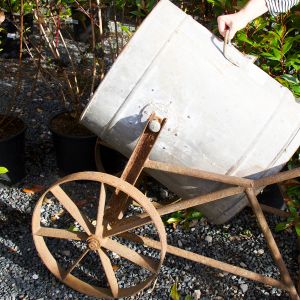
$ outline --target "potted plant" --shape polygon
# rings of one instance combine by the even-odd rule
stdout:
[[[1,163],[5,165],[11,172],[1,176],[2,180],[4,177],[8,182],[12,184],[16,183],[22,179],[25,175],[25,152],[24,148],[25,140],[25,133],[26,127],[23,121],[17,117],[12,115],[0,115],[0,151]],[[1,170],[4,171],[4,169]]]
[[[20,41],[18,50],[19,64],[17,82],[12,95],[5,104],[5,106],[2,106],[0,112],[0,152],[1,162],[5,167],[11,171],[9,173],[5,172],[5,179],[12,184],[16,183],[22,179],[25,175],[25,152],[24,145],[26,127],[24,123],[16,114],[16,109],[18,105],[17,100],[21,87],[21,78],[22,52],[22,42],[24,29],[23,25],[24,7],[21,2],[20,11],[20,25],[19,29],[20,37]],[[0,25],[5,21],[5,17],[2,12],[2,16],[0,19]],[[3,168],[2,171],[6,171]]]
[[[22,29],[28,36],[33,30],[33,16],[32,12],[33,8],[33,1],[26,1],[24,4],[23,1],[15,0],[6,1],[4,0],[0,0],[1,14],[3,18],[1,26],[0,34],[1,46],[1,57],[6,58],[18,58],[19,54],[20,42],[19,36],[20,26]],[[22,18],[22,24],[20,23]]]
[[[81,125],[79,121],[82,112],[97,86],[103,78],[108,65],[112,63],[120,51],[120,46],[118,42],[119,34],[115,29],[115,34],[105,35],[103,29],[104,24],[103,19],[103,11],[106,7],[101,6],[99,1],[84,2],[89,6],[82,6],[80,2],[67,0],[48,4],[46,2],[35,0],[36,9],[35,16],[44,45],[48,48],[40,52],[47,53],[51,53],[52,57],[51,61],[51,67],[47,69],[47,75],[59,87],[61,95],[62,111],[51,118],[49,125],[52,134],[57,157],[57,164],[61,172],[65,174],[86,170],[92,170],[96,168],[95,161],[95,146],[97,137]],[[88,43],[84,44],[65,39],[62,32],[65,32],[62,27],[64,25],[63,20],[71,17],[72,13],[70,8],[76,3],[77,7],[84,16],[89,19],[85,24],[90,24],[88,39]],[[70,51],[69,43],[76,46],[79,53],[79,58],[74,51]],[[107,52],[103,50],[106,44]],[[92,53],[87,52],[92,49]],[[37,56],[41,54],[36,53]]]
[[[87,58],[85,54],[79,50],[80,59],[68,48],[68,42],[62,34],[61,28],[62,24],[61,20],[67,17],[65,14],[69,14],[70,10],[64,9],[64,5],[69,5],[68,1],[61,1],[61,3],[52,2],[51,5],[43,5],[43,12],[41,11],[41,2],[35,1],[37,10],[35,16],[40,30],[41,36],[50,52],[52,56],[51,62],[52,66],[47,71],[51,79],[60,87],[62,108],[61,112],[53,115],[49,122],[49,127],[52,134],[56,155],[58,168],[62,174],[67,174],[80,171],[95,170],[96,168],[94,156],[94,151],[97,137],[82,125],[79,122],[79,118],[95,87],[99,81],[98,72],[99,68],[95,56],[92,60]],[[74,40],[70,43],[76,43]],[[92,43],[95,44],[95,39]]]

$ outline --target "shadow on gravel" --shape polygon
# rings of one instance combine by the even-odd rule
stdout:
[[[41,263],[40,259],[36,253],[31,234],[31,213],[22,212],[17,209],[13,209],[5,203],[1,202],[0,205],[1,218],[0,221],[0,230],[1,234],[0,239],[1,246],[0,247],[0,256],[4,257],[23,268],[31,272],[35,272],[41,275]]]

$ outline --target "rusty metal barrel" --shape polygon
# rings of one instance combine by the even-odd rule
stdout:
[[[255,65],[234,47],[230,49],[231,53],[239,62],[238,66],[227,60],[222,54],[223,42],[204,27],[167,0],[161,0],[139,28],[110,70],[90,101],[81,118],[82,123],[106,142],[123,154],[129,157],[133,149],[149,115],[154,112],[168,120],[151,154],[151,159],[223,174],[253,178],[258,178],[276,173],[282,168],[297,149],[300,143],[300,107],[296,102],[291,92]],[[187,198],[224,188],[223,184],[152,171],[151,175],[181,197]],[[234,216],[248,203],[243,194],[204,205],[200,208],[213,223],[224,223]]]

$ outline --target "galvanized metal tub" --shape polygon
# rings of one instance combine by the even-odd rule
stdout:
[[[99,87],[82,115],[81,122],[106,142],[126,156],[130,155],[145,124],[146,120],[153,111],[168,120],[150,157],[152,159],[223,174],[257,178],[278,172],[297,149],[300,143],[300,106],[296,103],[292,93],[248,60],[235,48],[232,53],[241,64],[238,68],[223,57],[222,50],[223,43],[210,32],[167,0],[162,0],[142,24],[121,54]],[[155,172],[150,172],[153,176],[181,197],[187,198],[224,188],[222,184]],[[201,206],[201,209],[213,223],[223,223],[237,214],[247,203],[246,197],[237,196]]]

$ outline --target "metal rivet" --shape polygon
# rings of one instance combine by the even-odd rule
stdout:
[[[149,127],[150,131],[153,131],[151,132],[156,133],[160,131],[161,127],[161,125],[159,121],[157,120],[153,120],[149,123]]]

